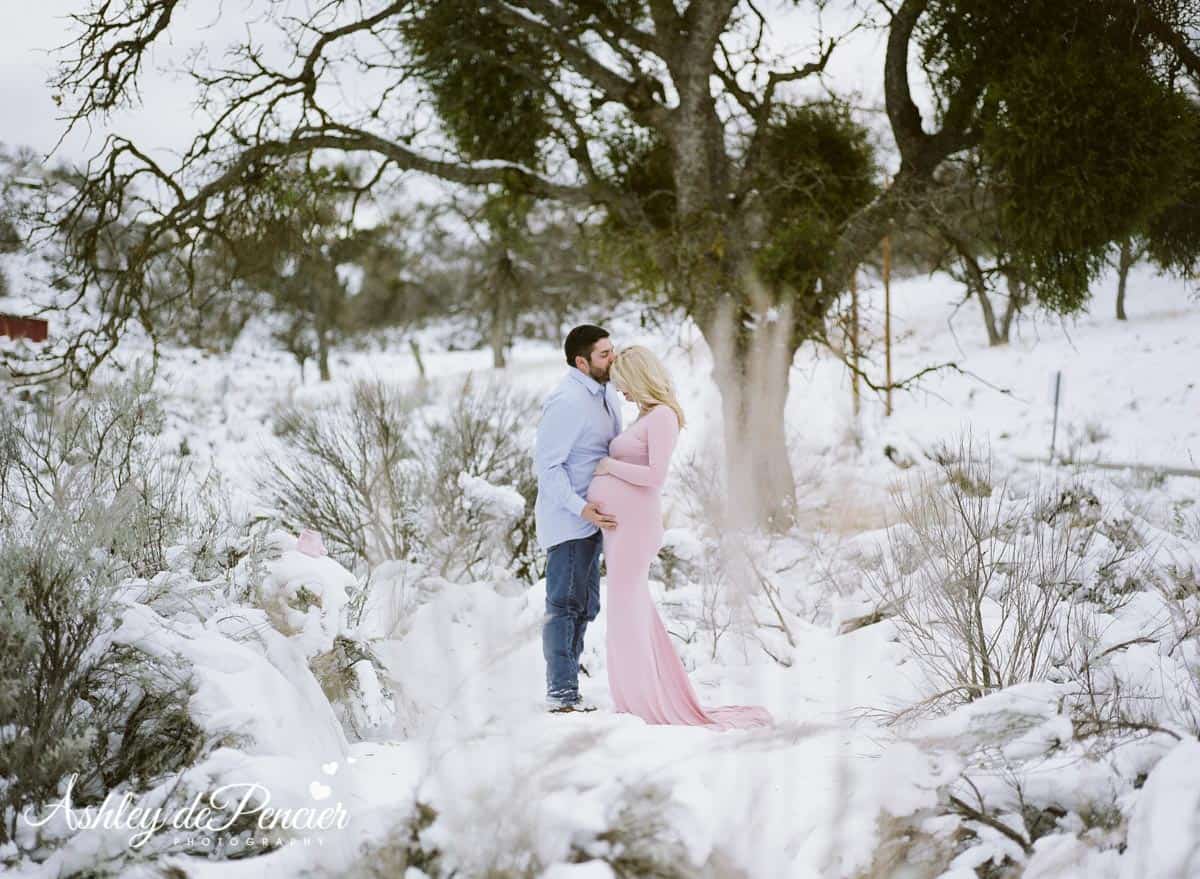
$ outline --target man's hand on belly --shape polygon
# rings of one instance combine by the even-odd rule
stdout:
[[[603,529],[608,530],[616,527],[617,523],[616,519],[603,513],[598,505],[594,502],[588,502],[581,512],[581,517]]]

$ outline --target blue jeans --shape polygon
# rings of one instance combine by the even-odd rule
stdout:
[[[543,652],[547,669],[547,699],[560,704],[570,704],[580,701],[578,687],[579,660],[583,650],[584,635],[588,623],[596,618],[600,609],[600,589],[599,562],[602,545],[602,533],[598,531],[588,537],[565,541],[549,548],[546,571],[546,613],[543,629]]]

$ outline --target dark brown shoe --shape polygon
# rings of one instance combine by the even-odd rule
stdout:
[[[595,711],[597,707],[593,704],[581,700],[575,703],[554,707],[548,709],[549,713],[563,713],[588,712]]]

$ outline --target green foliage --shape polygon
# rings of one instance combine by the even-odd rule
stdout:
[[[1000,236],[1028,266],[1031,281],[1042,304],[1065,313],[1083,306],[1090,282],[1102,267],[1106,246],[1138,229],[1165,206],[1184,179],[1178,156],[1187,146],[1187,101],[1158,76],[1150,50],[1130,20],[1134,5],[1098,0],[1025,0],[1000,4],[987,0],[933,0],[919,32],[924,63],[945,112],[949,95],[961,89],[980,93],[981,157],[996,188]]]
[[[837,102],[781,107],[762,134],[751,196],[757,203],[758,233],[750,236],[753,266],[759,280],[778,296],[808,301],[828,266],[843,224],[877,194],[876,159],[865,129],[853,121],[848,110]],[[650,284],[664,281],[662,266],[695,242],[695,230],[678,227],[674,164],[670,146],[654,134],[636,130],[611,137],[606,144],[612,182],[636,201],[643,223],[638,226],[612,215],[606,224],[611,251],[623,258],[624,268]],[[667,260],[655,260],[655,247],[667,254]],[[719,251],[722,242],[712,244]]]
[[[846,108],[837,104],[814,104],[783,108],[764,133],[762,152],[763,163],[755,184],[766,212],[768,235],[756,254],[755,263],[759,279],[772,288],[793,290],[799,297],[811,294],[828,265],[843,224],[877,195],[875,154],[868,140],[868,132],[854,121]]]
[[[1188,145],[1181,157],[1183,183],[1173,192],[1171,200],[1148,221],[1145,236],[1149,258],[1166,270],[1193,277],[1200,275],[1200,106],[1193,103],[1188,114]]]
[[[494,12],[473,0],[426,0],[415,5],[415,12],[400,25],[419,75],[431,92],[438,115],[451,138],[466,157],[473,159],[500,159],[536,166],[542,141],[551,131],[543,85],[553,59],[547,47],[528,34],[501,21]]]
[[[1069,311],[1081,304],[1092,276],[1100,268],[1104,247],[1147,222],[1181,182],[1176,154],[1184,147],[1184,99],[1165,91],[1136,61],[1113,52],[1101,53],[1096,46],[1075,45],[1056,57],[1036,56],[1013,77],[991,92],[999,110],[985,121],[983,149],[985,159],[998,170],[1002,183],[1000,222],[1016,248],[1031,255],[1036,275],[1043,279],[1038,296],[1044,301],[1051,292],[1058,310]]]
[[[72,796],[77,805],[96,804],[110,791],[127,784],[138,790],[193,762],[206,739],[187,714],[191,691],[181,670],[165,659],[128,646],[104,646],[103,633],[116,625],[120,605],[113,600],[125,570],[120,558],[108,552],[128,527],[119,515],[98,516],[89,522],[74,523],[52,508],[28,528],[0,528],[0,698],[0,801],[0,842],[10,839],[21,811],[28,807],[35,809],[60,795],[67,776],[76,775]]]
[[[669,145],[656,133],[640,129],[617,130],[606,142],[607,157],[611,168],[611,178],[621,191],[631,196],[637,203],[641,214],[650,228],[658,232],[667,232],[674,228],[676,220],[676,197],[673,161]],[[611,221],[617,231],[633,231],[622,218],[614,216]]]
[[[6,529],[0,551],[0,649],[5,659],[0,668],[0,715],[6,719],[0,730],[0,779],[4,779],[0,806],[11,808],[0,828],[0,842],[15,829],[17,813],[28,804],[40,803],[53,796],[62,776],[84,769],[95,733],[78,710],[92,660],[87,660],[87,651],[104,624],[107,603],[116,581],[110,566],[77,550],[79,534],[59,522],[26,541]]]

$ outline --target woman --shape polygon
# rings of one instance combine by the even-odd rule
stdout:
[[[770,726],[774,721],[765,708],[753,706],[702,707],[651,598],[647,582],[649,567],[660,547],[663,533],[660,493],[684,418],[665,367],[649,349],[638,345],[619,352],[610,369],[610,379],[626,399],[638,403],[641,416],[609,443],[609,457],[600,460],[586,497],[618,521],[617,528],[603,530],[603,550],[607,568],[607,662],[610,688],[617,712],[636,714],[648,723],[698,725],[718,729]]]

